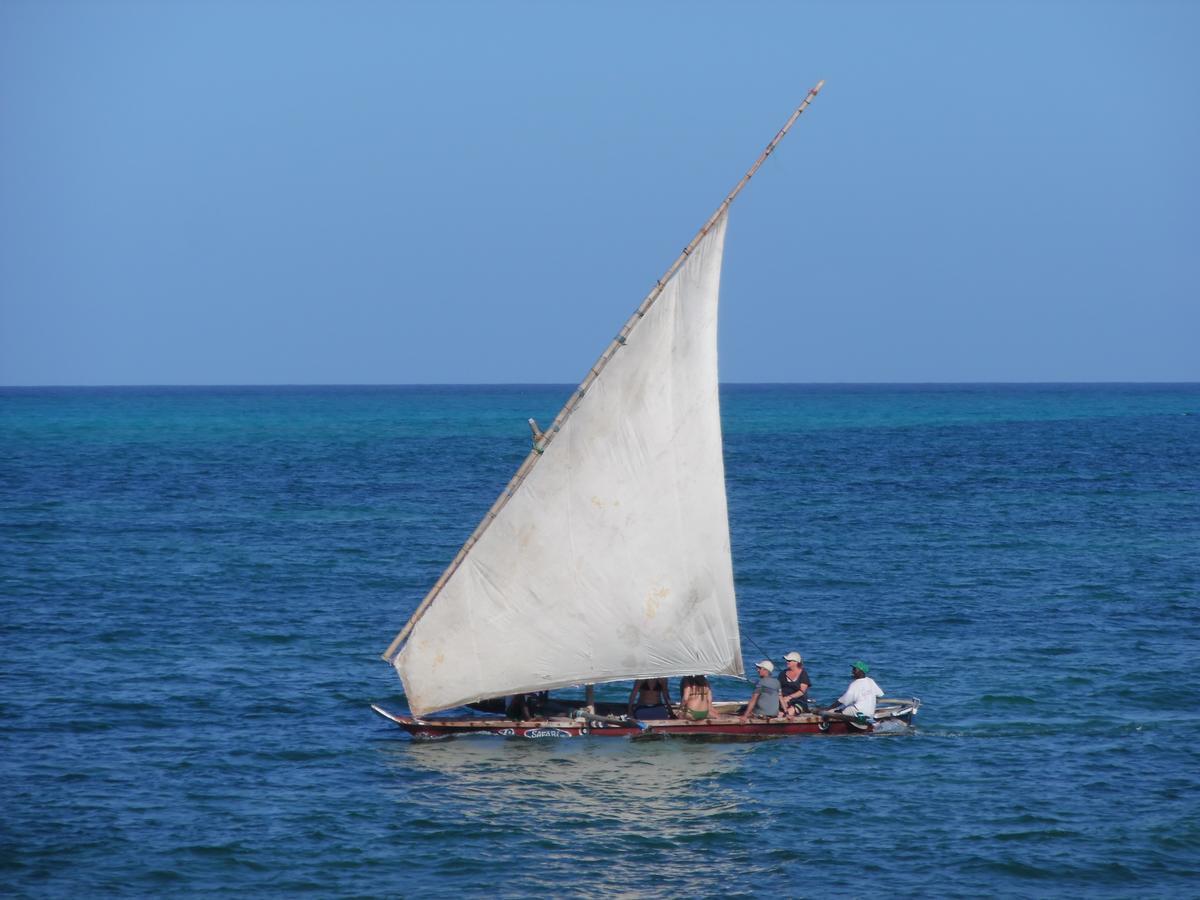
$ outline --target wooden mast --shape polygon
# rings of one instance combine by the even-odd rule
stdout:
[[[512,478],[446,569],[418,606],[405,626],[397,635],[382,655],[383,660],[392,662],[415,625],[460,565],[473,546],[520,486],[536,463],[609,361],[625,343],[631,331],[646,314],[671,278],[683,264],[774,150],[796,121],[823,87],[825,82],[821,79],[809,92],[745,174],[655,285],[589,371],[577,389],[546,430],[537,434],[532,449]]]

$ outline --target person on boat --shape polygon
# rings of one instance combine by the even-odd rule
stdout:
[[[809,705],[807,695],[812,683],[803,664],[803,658],[798,652],[792,651],[783,656],[786,662],[785,669],[779,673],[780,698],[785,714],[791,718],[799,712],[809,712]]]
[[[673,718],[668,681],[664,678],[649,678],[636,681],[631,691],[628,703],[628,716],[640,720],[661,720]]]
[[[869,665],[861,660],[857,660],[852,665],[852,679],[847,689],[830,709],[848,716],[861,716],[870,722],[874,720],[877,698],[882,697],[884,693],[874,680],[869,677]]]
[[[758,679],[753,693],[741,717],[743,724],[752,716],[773,718],[780,715],[780,692],[779,683],[772,675],[775,665],[769,660],[762,660],[757,665]]]
[[[507,702],[505,706],[505,716],[509,719],[517,721],[523,721],[531,718],[529,709],[529,705],[526,694],[520,693],[507,698]]]
[[[549,691],[515,694],[510,697],[505,709],[505,715],[510,719],[520,721],[536,718],[543,710],[549,699]]]
[[[684,676],[680,684],[681,694],[680,705],[684,718],[693,721],[703,721],[716,714],[712,706],[712,691],[705,675]]]

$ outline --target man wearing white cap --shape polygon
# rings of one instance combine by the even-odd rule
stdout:
[[[780,702],[779,683],[771,676],[775,666],[768,660],[762,660],[757,664],[758,678],[754,691],[741,718],[742,722],[746,722],[751,715],[765,717],[777,717],[780,713]]]

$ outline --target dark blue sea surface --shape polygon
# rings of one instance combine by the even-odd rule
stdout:
[[[745,658],[802,651],[821,699],[841,692],[851,658],[864,657],[887,694],[925,700],[913,735],[794,738],[722,745],[681,741],[471,739],[419,744],[369,710],[370,701],[403,706],[402,686],[379,656],[528,451],[527,416],[546,423],[569,394],[569,387],[3,389],[0,393],[0,893],[31,896],[212,895],[779,896],[1200,896],[1200,385],[728,386],[723,391],[728,497]],[[746,697],[750,689],[726,678],[717,697]]]

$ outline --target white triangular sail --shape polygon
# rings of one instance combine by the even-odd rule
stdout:
[[[535,464],[462,559],[413,628],[393,662],[404,683],[410,707],[417,716],[489,697],[637,677],[743,672],[731,564],[718,400],[717,353],[717,307],[726,218],[722,211],[592,383]]]

